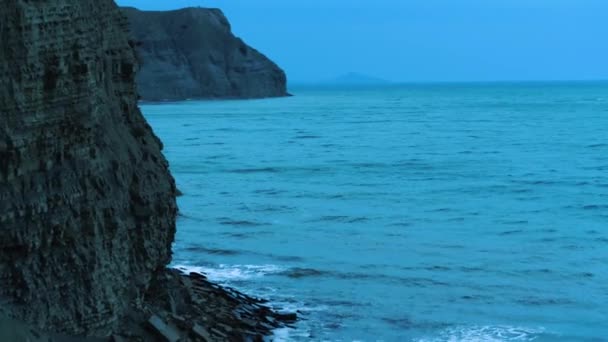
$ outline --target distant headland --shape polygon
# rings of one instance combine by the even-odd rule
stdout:
[[[198,8],[187,8],[170,11],[142,11],[130,7],[120,8],[129,20],[132,43],[136,49],[141,68],[136,77],[139,93],[142,100],[150,101],[231,98],[258,98],[287,96],[285,72],[275,63],[232,33],[229,22],[220,9]]]

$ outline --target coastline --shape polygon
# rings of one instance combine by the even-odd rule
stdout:
[[[141,339],[145,341],[159,338],[169,341],[197,340],[210,341],[240,340],[245,341],[259,341],[273,334],[273,330],[288,327],[298,319],[296,313],[279,313],[268,306],[266,300],[252,297],[232,288],[221,286],[209,281],[205,275],[194,272],[185,273],[179,270],[167,268],[157,279],[148,290],[145,295],[143,304],[130,313],[113,336],[113,341],[128,341]]]
[[[249,296],[229,287],[224,287],[211,282],[202,274],[194,272],[184,273],[181,270],[166,268],[148,290],[140,303],[134,303],[115,332],[110,336],[75,336],[41,331],[19,321],[10,318],[6,313],[0,312],[0,341],[61,342],[115,342],[138,341],[167,341],[171,342],[184,341],[262,341],[274,335],[276,331],[293,327],[298,318],[295,313],[279,313],[268,306],[266,300]]]

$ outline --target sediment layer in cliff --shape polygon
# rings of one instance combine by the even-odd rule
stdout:
[[[151,101],[195,99],[200,98],[257,98],[286,96],[286,75],[276,64],[232,34],[229,22],[219,9],[193,8],[162,12],[158,11],[142,11],[132,8],[123,8],[123,13],[129,18],[133,43],[136,47],[141,66],[136,78],[142,99]]]
[[[105,334],[112,330],[131,304],[141,300],[155,273],[170,261],[176,214],[175,185],[161,151],[162,146],[137,107],[137,93],[134,80],[137,67],[135,55],[128,42],[127,21],[112,0],[62,0],[34,1],[2,0],[0,4],[0,248],[0,304],[7,308],[12,316],[33,324],[42,329],[73,334]]]
[[[175,185],[162,152],[162,144],[137,108],[138,95],[135,83],[137,60],[128,36],[128,23],[112,0],[50,0],[44,1],[0,0],[0,183],[0,339],[14,341],[81,341],[127,340],[139,341],[180,339],[184,341],[258,339],[293,316],[276,314],[252,298],[207,282],[202,275],[181,275],[165,268],[170,261],[177,214]]]

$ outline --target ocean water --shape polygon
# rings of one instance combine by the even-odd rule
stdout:
[[[272,304],[285,311],[298,310],[302,318],[295,328],[278,331],[275,340],[374,341],[608,341],[608,83],[604,83],[406,85],[380,88],[295,88],[291,98],[240,101],[193,101],[142,106],[143,112],[161,139],[173,173],[182,193],[173,266],[203,271],[213,280],[271,300]]]

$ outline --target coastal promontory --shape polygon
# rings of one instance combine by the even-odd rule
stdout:
[[[136,48],[141,68],[136,77],[142,100],[152,101],[221,98],[258,98],[287,96],[286,76],[283,70],[267,57],[233,34],[228,20],[219,9],[197,8],[188,8],[170,11],[141,11],[134,8],[121,8],[129,21],[133,43]]]
[[[162,152],[163,147],[137,106],[138,97],[135,79],[139,64],[128,36],[128,21],[112,0],[52,0],[44,1],[0,0],[0,189],[0,341],[79,341],[83,340],[100,341],[210,341],[259,339],[283,320],[293,320],[293,316],[276,314],[257,300],[208,282],[202,274],[184,274],[166,268],[171,259],[177,212],[175,183]]]

